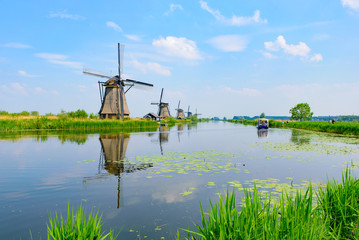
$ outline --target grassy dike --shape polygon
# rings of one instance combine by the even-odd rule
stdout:
[[[126,120],[106,120],[90,119],[86,119],[63,117],[56,118],[40,117],[34,117],[32,118],[6,118],[0,119],[0,132],[4,132],[24,130],[87,130],[110,129],[132,129],[153,127],[157,127],[158,123],[154,121],[125,119]]]
[[[316,190],[310,186],[303,192],[298,192],[293,195],[289,195],[285,192],[283,192],[279,201],[271,201],[271,197],[262,193],[254,187],[254,191],[246,191],[242,192],[242,203],[238,205],[236,202],[236,191],[228,192],[224,196],[219,194],[218,200],[210,203],[210,208],[207,213],[201,208],[201,216],[202,220],[201,224],[194,224],[197,230],[193,231],[185,230],[189,233],[186,239],[227,240],[254,239],[258,240],[271,239],[305,240],[334,239],[359,239],[359,217],[358,213],[359,209],[359,179],[353,176],[348,168],[343,172],[341,183],[335,180],[328,181],[325,187],[320,188]]]
[[[359,123],[353,122],[335,122],[334,124],[326,122],[314,122],[310,121],[304,122],[287,122],[289,123],[279,121],[269,120],[269,127],[282,128],[280,127],[287,128],[292,128],[309,130],[323,132],[333,133],[347,135],[355,136],[359,136]],[[235,123],[239,123],[247,125],[256,125],[256,120],[226,120]]]

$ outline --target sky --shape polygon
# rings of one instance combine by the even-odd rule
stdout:
[[[157,112],[157,106],[150,103],[159,101],[161,89],[164,88],[163,101],[169,103],[171,114],[175,116],[179,101],[183,109],[199,113],[201,117],[212,117],[255,116],[264,112],[267,116],[274,115],[289,116],[289,109],[300,103],[308,103],[315,116],[359,114],[359,0],[227,0],[223,1],[205,0],[138,0],[127,1],[119,0],[87,1],[83,0],[35,0],[31,1],[9,0],[0,0],[0,110],[11,112],[38,111],[42,114],[83,109],[89,113],[98,113],[101,105],[97,81],[103,79],[83,74],[83,67],[109,75],[118,75],[117,43],[123,44],[122,59],[122,77],[153,84],[155,87],[133,87],[125,94],[132,117],[141,117],[150,112]]]

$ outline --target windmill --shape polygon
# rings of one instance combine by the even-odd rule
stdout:
[[[157,103],[151,103],[151,105],[158,105],[158,116],[161,118],[165,118],[170,117],[169,106],[168,108],[169,104],[168,103],[162,102],[162,100],[163,92],[164,88],[162,88],[159,102]]]
[[[122,119],[125,117],[129,117],[130,112],[128,108],[126,99],[125,94],[128,90],[136,84],[152,87],[154,85],[147,83],[133,80],[129,79],[122,79],[121,74],[121,46],[118,42],[118,75],[113,76],[109,76],[101,74],[90,72],[85,69],[83,71],[84,74],[90,75],[107,79],[107,81],[105,82],[98,81],[101,103],[101,108],[99,114],[101,119]],[[125,89],[126,85],[128,87],[126,91]]]
[[[180,108],[180,102],[179,100],[178,106],[176,110],[177,110],[177,119],[185,119],[185,117],[183,109]]]
[[[188,106],[188,111],[185,113],[187,113],[187,117],[192,117],[192,112],[190,112],[190,106]]]
[[[194,115],[198,117],[200,115],[201,115],[203,114],[197,113],[197,107]]]

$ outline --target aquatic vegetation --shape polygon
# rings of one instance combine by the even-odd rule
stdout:
[[[151,163],[153,166],[148,174],[152,174],[152,176],[157,176],[168,177],[168,173],[186,174],[193,173],[199,175],[212,172],[219,173],[223,173],[227,172],[231,170],[239,171],[242,169],[238,167],[238,165],[243,166],[237,161],[240,156],[239,154],[228,153],[220,151],[197,151],[195,152],[167,152],[162,155],[142,156],[133,157],[127,159],[130,164],[147,164]]]
[[[304,144],[286,143],[282,143],[266,142],[264,143],[258,144],[257,147],[259,147],[274,151],[309,151],[318,153],[323,154],[338,154],[342,155],[351,154],[355,154],[359,152],[359,150],[358,146],[338,146],[330,144],[313,144],[315,143],[309,144]]]
[[[86,212],[81,205],[75,213],[72,207],[70,210],[70,204],[68,204],[67,217],[65,221],[62,215],[58,216],[56,212],[54,216],[51,213],[49,216],[49,223],[47,226],[47,239],[49,240],[53,239],[60,240],[72,240],[83,239],[96,240],[117,239],[118,233],[115,237],[112,229],[108,234],[103,233],[102,228],[102,223],[101,216],[98,216],[98,212],[95,214],[91,211],[87,218]]]
[[[315,190],[310,182],[305,189],[290,193],[283,191],[277,201],[274,202],[271,195],[259,190],[256,186],[259,180],[253,180],[254,186],[251,192],[245,189],[241,192],[241,198],[243,202],[239,207],[236,203],[236,192],[234,189],[230,193],[228,188],[224,197],[218,193],[218,200],[210,201],[210,207],[207,214],[202,207],[200,207],[202,224],[195,223],[196,231],[182,229],[188,232],[188,239],[299,239],[358,239],[359,235],[358,222],[359,224],[359,217],[358,213],[359,207],[359,179],[352,176],[351,171],[348,167],[342,174],[342,184],[335,181],[330,181],[325,185]],[[241,186],[238,182],[231,182],[232,186],[236,187]],[[268,179],[274,182],[278,181],[275,179]],[[180,239],[179,232],[176,239]],[[319,202],[314,202],[316,197]]]

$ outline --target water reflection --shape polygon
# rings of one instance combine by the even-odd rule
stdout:
[[[268,129],[259,129],[257,130],[258,138],[263,138],[268,136]]]
[[[292,134],[290,140],[295,144],[301,145],[304,144],[310,144],[310,134],[308,134],[300,130],[293,129],[292,132]]]
[[[132,173],[132,172],[144,170],[153,166],[153,163],[133,164],[130,163],[125,160],[126,152],[130,137],[130,134],[122,133],[118,134],[100,134],[99,138],[101,145],[101,150],[99,162],[99,174],[95,177],[85,177],[84,182],[94,179],[102,179],[105,175],[102,170],[106,170],[109,174],[113,175],[118,176],[117,197],[117,208],[121,207],[120,206],[121,192],[121,174],[124,173]]]

